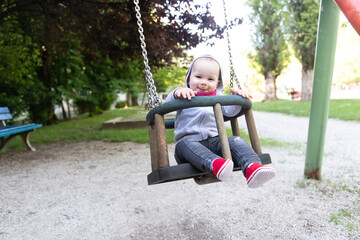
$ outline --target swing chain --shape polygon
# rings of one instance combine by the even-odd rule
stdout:
[[[228,18],[226,9],[225,0],[223,0],[223,9],[225,20],[226,32],[226,36],[228,51],[230,66],[230,88],[233,88],[234,83],[234,79],[237,86],[240,90],[241,88],[241,86],[237,77],[236,73],[235,73],[232,59],[232,55],[231,52],[232,52],[231,48],[229,32]]]
[[[139,36],[140,42],[141,40],[141,45],[144,65],[146,85],[148,94],[148,105],[149,109],[151,109],[161,104],[161,100],[158,95],[156,88],[149,65],[147,54],[145,39],[144,32],[142,25],[141,15],[140,10],[139,4],[139,0],[134,0],[136,15],[138,28]]]

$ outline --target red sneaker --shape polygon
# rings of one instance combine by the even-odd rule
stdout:
[[[232,160],[228,159],[224,159],[218,158],[219,159],[215,159],[212,164],[213,169],[212,172],[219,180],[223,181],[227,181],[231,179],[232,171],[233,173],[233,168],[234,164]]]
[[[264,166],[258,163],[253,163],[247,168],[246,173],[247,184],[249,188],[255,188],[262,187],[264,183],[265,183],[270,180],[276,176],[276,172],[274,168]]]

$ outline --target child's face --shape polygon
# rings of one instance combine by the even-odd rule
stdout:
[[[199,58],[199,59],[195,61],[189,77],[188,84],[191,89],[195,91],[202,92],[212,92],[216,90],[220,82],[219,77],[220,71],[218,63],[214,60],[210,58]]]

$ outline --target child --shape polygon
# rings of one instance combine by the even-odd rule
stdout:
[[[177,111],[175,119],[175,138],[176,142],[175,153],[176,162],[180,163],[189,162],[196,167],[201,170],[212,174],[222,181],[230,180],[233,171],[234,161],[240,166],[247,181],[248,188],[255,188],[260,187],[275,176],[276,172],[273,168],[264,166],[260,164],[260,159],[247,142],[240,137],[235,136],[229,137],[229,143],[233,161],[221,158],[221,149],[213,109],[212,107],[195,107]],[[179,98],[190,99],[195,96],[214,96],[219,94],[223,87],[223,82],[221,68],[217,60],[210,55],[204,55],[195,59],[190,66],[185,79],[185,88],[176,88],[167,96],[166,101],[171,101]],[[222,110],[224,115],[231,117],[239,113],[242,107],[238,105],[234,106],[222,106]],[[252,97],[246,91],[230,89],[231,93],[247,98]]]

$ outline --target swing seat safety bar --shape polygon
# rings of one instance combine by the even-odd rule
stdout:
[[[230,105],[242,105],[242,111],[236,116],[234,118],[238,117],[244,114],[245,111],[251,109],[252,105],[251,100],[235,95],[227,95],[225,96],[208,96],[194,97],[190,100],[184,99],[178,99],[174,101],[164,103],[156,107],[149,111],[146,118],[147,123],[150,125],[154,124],[155,118],[155,114],[164,115],[168,113],[182,109],[190,108],[195,107],[200,107],[213,106],[217,103],[219,103],[223,106]],[[229,120],[229,118],[224,118],[225,120]]]
[[[146,118],[149,128],[149,136],[152,172],[148,176],[148,184],[150,185],[192,178],[199,184],[205,184],[219,181],[215,177],[196,168],[189,163],[185,163],[174,166],[169,166],[169,161],[167,145],[165,128],[173,128],[174,124],[173,120],[165,120],[164,115],[171,112],[192,107],[204,107],[213,106],[217,126],[218,130],[223,157],[227,159],[231,159],[231,155],[224,121],[230,120],[231,124],[232,132],[234,136],[240,136],[240,132],[237,117],[245,115],[246,122],[252,147],[259,157],[263,164],[270,164],[271,160],[270,155],[262,153],[253,116],[251,109],[252,105],[251,101],[240,96],[229,95],[231,96],[208,96],[194,97],[190,100],[184,99],[179,99],[165,103],[150,110]],[[238,115],[230,118],[223,116],[221,107],[227,105],[241,105],[242,109]],[[240,167],[235,165],[234,171],[241,170]]]

